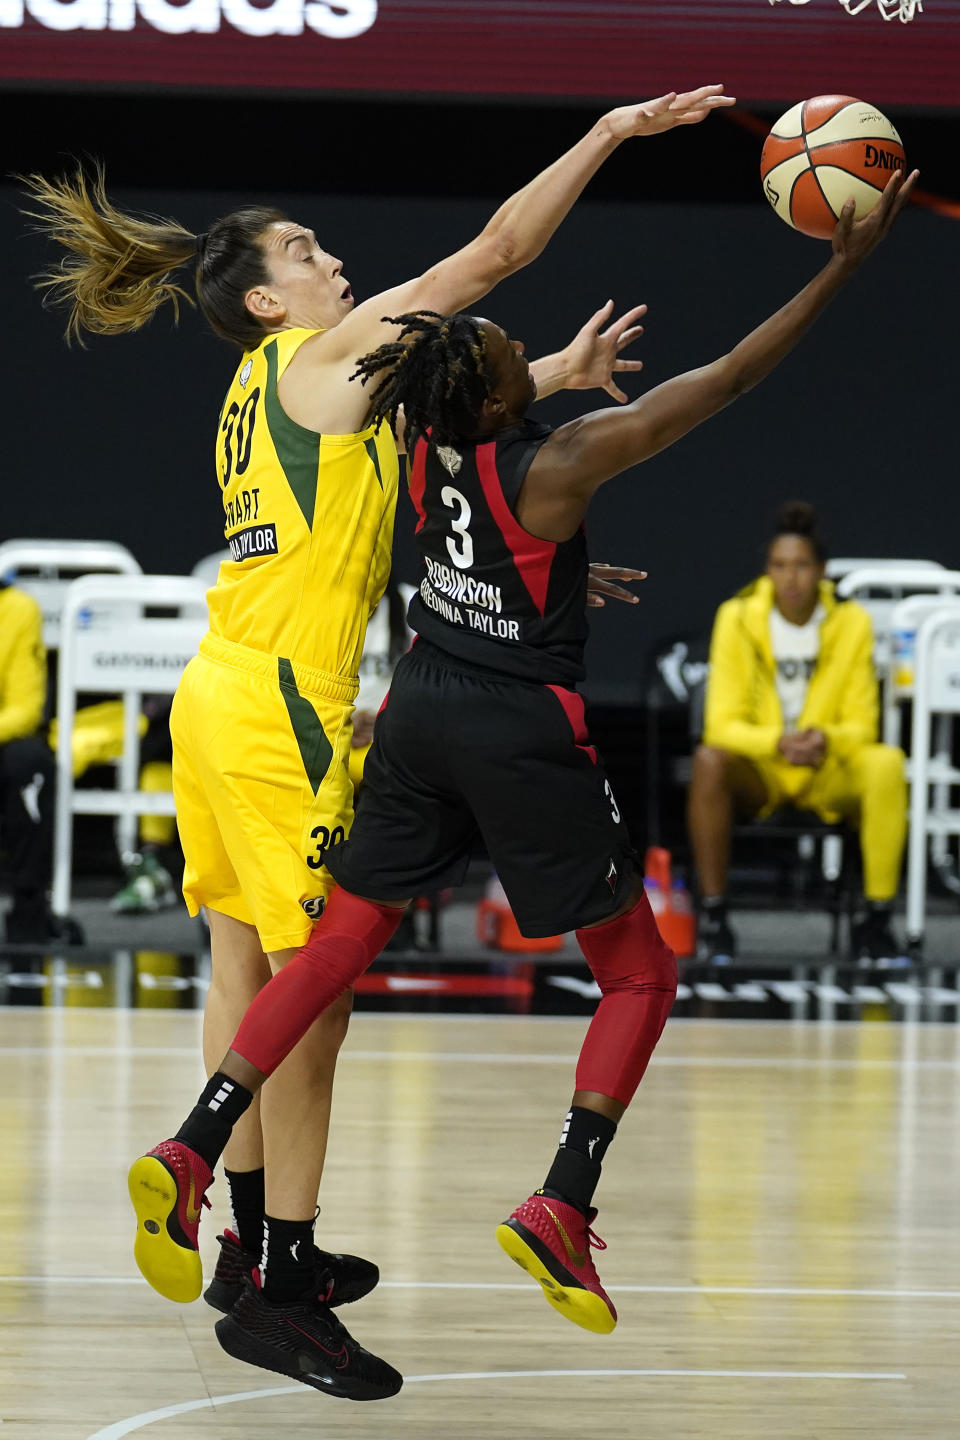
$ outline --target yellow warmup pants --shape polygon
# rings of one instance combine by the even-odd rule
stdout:
[[[72,766],[75,780],[93,766],[114,761],[123,753],[124,702],[112,700],[81,708],[76,713],[71,742]],[[139,816],[139,837],[142,842],[163,846],[173,843],[176,835],[175,817],[160,815]],[[153,792],[172,791],[172,765],[164,761],[150,761],[141,767],[139,781],[141,789]],[[55,717],[49,727],[49,742],[53,750],[57,749],[59,727]],[[148,727],[148,720],[142,714],[138,719],[138,730],[142,740]]]
[[[176,822],[174,816],[147,814],[139,817],[139,836],[142,843],[163,846],[171,845],[176,837]],[[151,793],[172,791],[172,766],[170,762],[158,760],[148,762],[141,767],[139,779],[140,788]]]
[[[70,740],[73,776],[78,778],[94,765],[106,764],[120,757],[123,749],[124,710],[122,701],[111,700],[80,708],[75,714],[73,730]],[[58,750],[59,728],[58,720],[54,718],[50,724],[48,734],[49,744],[54,751]],[[148,721],[142,714],[138,719],[138,730],[142,739],[148,727]]]
[[[887,901],[896,896],[907,829],[907,796],[903,753],[899,748],[882,744],[869,744],[842,760],[829,756],[820,770],[792,766],[780,761],[752,761],[764,781],[769,796],[764,815],[785,804],[812,811],[830,824],[842,819],[858,827],[864,871],[864,894],[868,900]]]

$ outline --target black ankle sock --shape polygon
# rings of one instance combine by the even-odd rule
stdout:
[[[262,1277],[264,1297],[273,1301],[282,1302],[298,1298],[307,1291],[316,1274],[314,1251],[314,1221],[291,1221],[265,1216],[263,1234]]]
[[[252,1102],[252,1092],[218,1071],[207,1083],[196,1105],[174,1138],[198,1153],[210,1167],[214,1168],[229,1140],[234,1126]]]
[[[228,1188],[230,1205],[239,1239],[243,1248],[259,1257],[262,1249],[265,1206],[264,1179],[264,1168],[242,1172],[225,1169],[224,1173]]]
[[[569,1112],[562,1132],[560,1145],[542,1188],[544,1192],[552,1194],[586,1213],[590,1209],[594,1193],[600,1177],[602,1160],[616,1132],[616,1123],[602,1114],[576,1105]]]
[[[727,910],[727,900],[725,895],[713,895],[700,897],[700,910],[703,915],[712,918],[725,919]]]

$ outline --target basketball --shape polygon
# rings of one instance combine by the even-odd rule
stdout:
[[[795,104],[772,127],[761,154],[761,178],[766,196],[778,215],[794,228],[815,238],[830,238],[846,200],[852,196],[856,202],[855,219],[860,220],[874,208],[895,169],[905,169],[905,151],[895,127],[877,108],[846,95],[823,95]]]

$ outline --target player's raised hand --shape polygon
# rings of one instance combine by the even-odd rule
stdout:
[[[859,221],[854,221],[855,202],[852,197],[845,203],[832,238],[833,253],[851,266],[859,265],[886,236],[909,198],[920,172],[915,170],[905,179],[902,171],[898,170],[889,180],[880,199],[871,212]]]
[[[703,120],[715,109],[735,105],[736,98],[725,96],[723,84],[713,84],[688,92],[681,93],[673,92],[637,105],[620,107],[606,117],[612,132],[617,139],[658,134],[677,126],[697,123]]]
[[[620,352],[643,332],[643,326],[634,323],[647,312],[646,305],[637,305],[603,329],[613,310],[614,301],[610,299],[583,325],[566,350],[567,374],[566,389],[601,388],[622,404],[629,399],[612,378],[614,373],[635,372],[642,369],[642,361],[619,359]]]

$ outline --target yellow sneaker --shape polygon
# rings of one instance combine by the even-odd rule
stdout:
[[[176,1140],[166,1140],[135,1162],[129,1171],[128,1182],[130,1197],[137,1215],[137,1233],[133,1256],[143,1276],[158,1293],[180,1303],[188,1303],[200,1297],[203,1281],[197,1236],[202,1207],[211,1205],[205,1194],[213,1180],[212,1171],[200,1155]]]
[[[591,1248],[606,1249],[606,1244],[589,1228],[597,1213],[594,1208],[585,1215],[571,1204],[536,1193],[521,1204],[496,1230],[496,1238],[506,1253],[538,1282],[548,1303],[568,1320],[595,1333],[610,1333],[616,1325],[617,1315],[614,1305],[603,1289],[590,1254]]]

